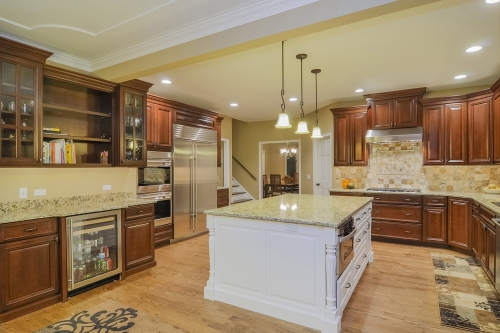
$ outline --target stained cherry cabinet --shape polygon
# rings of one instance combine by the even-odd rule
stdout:
[[[454,246],[468,250],[471,250],[471,238],[470,225],[472,217],[472,207],[470,199],[448,197],[448,230],[447,234],[448,238],[448,244]]]
[[[493,163],[500,164],[500,78],[492,87],[491,89],[493,93],[492,105],[493,123]]]
[[[446,197],[430,196],[424,196],[423,219],[423,242],[440,243],[446,244],[447,240],[447,202]]]
[[[493,156],[493,119],[491,109],[491,97],[485,97],[473,101],[469,101],[467,106],[468,110],[468,146],[469,158],[468,160],[469,164],[487,164],[491,163]]]
[[[367,150],[365,138],[367,129],[367,119],[366,106],[345,108],[331,109],[334,119],[334,166],[346,166],[350,165],[359,166],[364,166],[368,164]]]
[[[147,112],[147,141],[148,149],[153,150],[171,150],[172,135],[171,131],[172,127],[172,109],[160,103],[155,103],[151,100],[150,95],[148,95]]]

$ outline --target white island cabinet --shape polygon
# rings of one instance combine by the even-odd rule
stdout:
[[[301,194],[288,194],[260,200],[243,203],[219,209],[206,211],[209,233],[210,275],[203,294],[206,299],[223,302],[328,333],[340,332],[340,323],[343,311],[367,264],[373,261],[371,242],[371,198],[361,197],[322,196]],[[342,242],[353,246],[354,257],[339,277],[337,263],[341,261],[340,252],[339,231],[351,218],[356,228],[352,242]]]

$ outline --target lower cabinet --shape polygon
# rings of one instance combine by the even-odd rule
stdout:
[[[217,208],[219,208],[229,206],[229,189],[225,188],[223,188],[217,190]]]
[[[446,197],[428,196],[424,196],[423,219],[423,242],[447,244],[447,202]]]
[[[474,202],[472,217],[472,226],[471,230],[472,238],[472,249],[474,253],[479,260],[489,278],[493,283],[495,280],[496,243],[496,227],[491,218],[495,217],[495,215],[490,213],[483,207],[475,203]]]
[[[448,226],[447,230],[448,244],[457,247],[468,250],[471,250],[471,238],[470,225],[472,217],[472,204],[470,199],[448,197]]]
[[[164,225],[156,226],[154,229],[154,239],[155,247],[167,244],[169,244],[171,239],[173,239],[173,228],[172,224],[166,224]]]

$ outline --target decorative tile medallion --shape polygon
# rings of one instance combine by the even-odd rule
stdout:
[[[500,296],[496,291],[485,274],[477,259],[472,257],[437,254],[432,254],[432,258],[441,319],[441,324],[443,325],[475,332],[500,332]]]

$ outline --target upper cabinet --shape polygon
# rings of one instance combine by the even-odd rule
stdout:
[[[490,88],[493,93],[492,102],[493,126],[494,131],[493,132],[493,163],[500,164],[500,79]]]
[[[41,164],[41,144],[39,135],[40,129],[41,101],[43,83],[42,79],[43,65],[51,53],[9,40],[0,37],[0,149],[0,165],[9,166],[29,166]]]
[[[152,84],[139,80],[131,80],[119,84],[118,94],[119,102],[118,104],[119,108],[115,120],[119,126],[115,126],[115,154],[114,158],[116,166],[146,166],[146,154],[147,150],[146,145],[147,131],[146,127],[147,119],[146,105],[147,101],[147,92]]]
[[[491,95],[486,97],[481,97],[477,99],[469,101],[467,106],[468,110],[468,138],[469,164],[487,164],[492,162],[493,153],[492,149],[493,145],[493,121],[491,105]]]
[[[421,113],[420,106],[418,102],[425,93],[426,88],[412,89],[364,95],[368,103],[368,129],[379,129],[402,128],[421,126]]]
[[[147,94],[147,146],[148,150],[163,151],[171,151],[172,133],[172,117],[173,109],[166,104],[164,99],[155,95]]]
[[[365,139],[367,128],[367,117],[366,106],[351,107],[331,109],[334,119],[334,166],[364,166],[368,165],[368,159]]]

